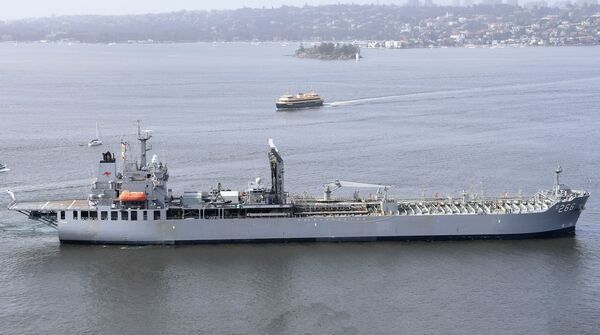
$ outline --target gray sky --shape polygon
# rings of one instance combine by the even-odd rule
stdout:
[[[277,0],[214,0],[210,1],[180,0],[0,0],[0,20],[50,16],[51,14],[60,15],[87,14],[124,14],[157,13],[181,10],[214,9],[228,9],[246,7],[278,7],[282,5],[288,5],[301,6],[305,4],[313,5],[339,3],[346,3],[365,4],[372,3],[391,4],[404,4],[407,0]],[[448,0],[434,0],[434,2],[440,2]]]

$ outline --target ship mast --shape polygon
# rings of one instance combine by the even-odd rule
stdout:
[[[140,124],[140,120],[137,120],[138,132],[138,139],[140,142],[141,150],[141,154],[140,169],[146,167],[147,164],[147,160],[146,153],[151,150],[151,147],[148,147],[147,142],[152,136],[150,131],[146,130],[142,131],[141,128]]]
[[[562,167],[559,164],[557,168],[555,171],[556,175],[555,180],[555,196],[559,196],[558,195],[560,188],[559,176],[563,171]]]

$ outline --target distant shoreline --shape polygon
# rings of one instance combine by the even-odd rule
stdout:
[[[104,45],[108,46],[117,45],[121,46],[126,45],[159,45],[182,44],[229,45],[242,44],[258,46],[263,45],[275,45],[290,46],[295,43],[304,43],[308,44],[317,42],[311,41],[285,41],[280,42],[268,41],[254,42],[256,41],[220,41],[216,42],[194,41],[175,41],[145,42],[103,42],[51,41],[0,41],[0,45],[65,45],[69,46],[74,45]],[[404,50],[427,49],[487,49],[520,48],[553,48],[576,47],[595,47],[600,46],[600,43],[592,44],[549,45],[527,45],[515,44],[479,45],[457,46],[437,46],[415,47],[392,48],[380,47],[369,47],[366,42],[357,42],[361,48],[371,50]],[[319,59],[312,57],[299,57],[292,53],[283,55],[283,56],[294,57],[300,59]],[[341,41],[338,43],[348,43],[357,41]]]
[[[192,43],[220,43],[231,42],[260,44],[268,42],[283,43],[342,41],[369,41],[368,47],[403,49],[438,47],[498,47],[507,45],[526,46],[536,46],[599,45],[600,4],[577,4],[559,8],[527,3],[521,6],[508,4],[460,6],[429,6],[361,5],[346,4],[296,7],[288,6],[269,8],[248,8],[214,11],[181,11],[168,13],[113,16],[107,15],[57,16],[34,19],[0,21],[0,41],[12,43],[39,42],[121,44]]]

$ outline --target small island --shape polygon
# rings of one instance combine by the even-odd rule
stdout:
[[[295,57],[302,58],[309,58],[325,60],[347,60],[361,58],[360,53],[360,49],[357,45],[349,44],[343,44],[337,43],[325,42],[318,45],[313,46],[309,48],[305,48],[301,43],[300,47],[295,52]]]

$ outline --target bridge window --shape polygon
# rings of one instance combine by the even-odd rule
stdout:
[[[148,211],[144,210],[143,213],[143,219],[144,221],[148,220]]]
[[[160,216],[160,212],[159,210],[155,210],[154,213],[154,220],[160,220],[161,214]]]
[[[65,220],[65,211],[60,211],[60,218],[61,220]]]
[[[90,219],[95,220],[97,220],[98,216],[98,212],[96,211],[91,211],[90,214]]]
[[[111,220],[113,221],[118,220],[118,212],[116,211],[111,211]]]
[[[81,219],[83,220],[87,220],[89,216],[89,212],[87,211],[81,211]]]
[[[121,220],[128,220],[128,212],[126,211],[121,211]]]
[[[73,211],[72,213],[74,221],[75,220],[79,219],[78,218],[78,211]]]
[[[108,218],[108,212],[106,211],[101,211],[101,220],[107,220]]]
[[[137,216],[138,212],[136,211],[131,211],[131,220],[133,221],[137,221]]]

